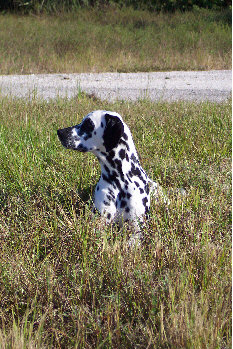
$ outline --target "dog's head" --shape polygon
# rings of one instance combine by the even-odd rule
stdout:
[[[67,148],[77,150],[82,152],[93,151],[93,152],[98,151],[108,152],[114,148],[118,145],[120,140],[124,133],[124,124],[122,119],[120,115],[116,113],[106,111],[102,111],[98,110],[90,113],[83,119],[81,123],[75,126],[57,130],[57,134],[63,146]]]

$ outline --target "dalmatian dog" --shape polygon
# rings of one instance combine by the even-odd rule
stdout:
[[[151,192],[159,198],[159,186],[149,178],[140,164],[139,159],[130,130],[118,113],[101,110],[90,112],[78,125],[58,130],[57,134],[63,146],[69,149],[73,149],[82,152],[91,152],[98,158],[101,168],[101,175],[99,181],[96,186],[94,196],[94,206],[105,219],[108,223],[115,222],[121,226],[123,222],[131,222],[135,229],[137,235],[136,239],[141,238],[140,227],[140,223],[148,213],[150,208],[150,196]],[[136,234],[132,239],[134,240]]]

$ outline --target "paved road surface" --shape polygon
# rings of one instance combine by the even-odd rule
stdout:
[[[200,102],[205,100],[212,101],[221,102],[228,99],[231,95],[232,85],[232,71],[228,70],[219,71],[163,72],[141,73],[97,73],[67,74],[9,75],[0,76],[0,95],[10,95],[16,97],[20,97],[29,98],[36,95],[46,100],[52,99],[58,96],[71,98],[78,95],[79,91],[84,91],[89,94],[93,94],[100,99],[112,101],[118,99],[131,100],[135,100],[146,97],[154,101],[175,101],[179,100],[194,101]]]

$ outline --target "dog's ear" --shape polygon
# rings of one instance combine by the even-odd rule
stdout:
[[[116,116],[108,114],[105,115],[106,124],[103,136],[104,141],[104,145],[105,147],[107,152],[108,152],[117,146],[124,132],[124,126],[121,120]]]

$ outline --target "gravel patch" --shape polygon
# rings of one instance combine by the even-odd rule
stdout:
[[[215,71],[193,71],[134,73],[93,73],[71,74],[56,74],[6,75],[0,76],[0,95],[7,96],[29,98],[36,96],[43,99],[48,100],[57,98],[57,96],[71,98],[77,96],[82,91],[95,96],[103,100],[113,101],[116,100],[130,100],[134,101],[138,99],[147,98],[153,101],[195,101],[200,102],[205,101],[218,102],[222,102],[231,97],[232,85],[232,70],[217,70]]]

